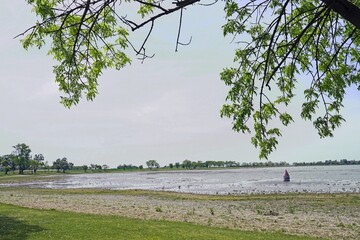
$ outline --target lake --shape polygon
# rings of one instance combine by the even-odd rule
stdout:
[[[191,193],[210,194],[247,194],[264,193],[268,194],[273,193],[301,192],[322,193],[340,193],[344,192],[353,193],[360,193],[360,165],[349,165],[345,166],[322,166],[286,167],[291,177],[291,182],[283,182],[284,167],[260,168],[223,169],[209,170],[159,171],[108,173],[68,175],[60,180],[53,180],[53,181],[33,183],[37,187],[60,189],[77,188],[124,189],[136,189],[170,191]]]

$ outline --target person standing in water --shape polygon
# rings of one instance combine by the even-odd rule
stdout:
[[[284,182],[289,182],[290,180],[290,176],[288,172],[287,171],[286,169],[285,172],[283,176]]]

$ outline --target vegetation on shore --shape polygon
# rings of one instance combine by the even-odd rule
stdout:
[[[359,218],[360,194],[284,194],[233,196],[202,195],[168,192],[161,192],[138,190],[64,189],[37,189],[21,187],[0,188],[0,227],[8,218],[16,225],[18,221],[35,229],[39,227],[41,231],[29,234],[28,239],[45,239],[45,236],[51,236],[57,240],[62,233],[64,239],[98,239],[98,233],[93,233],[98,227],[102,228],[102,238],[110,239],[136,239],[312,239],[312,237],[332,239],[353,239],[360,231]],[[20,239],[14,229],[5,239]],[[130,235],[135,231],[141,231],[135,235]],[[289,236],[294,234],[302,237],[295,237]],[[28,208],[16,207],[12,204]],[[69,226],[68,222],[76,223]],[[14,227],[9,226],[5,229]]]
[[[56,159],[50,167],[49,163],[44,158],[43,154],[36,154],[32,157],[30,147],[24,143],[20,143],[12,147],[14,148],[13,152],[2,156],[0,154],[0,169],[5,175],[12,170],[13,175],[17,170],[19,174],[24,174],[26,170],[30,171],[35,174],[38,169],[44,169],[46,170],[55,169],[60,173],[60,169],[64,174],[66,170],[70,170],[74,165],[73,163],[67,161],[66,157]]]
[[[32,209],[4,204],[0,204],[0,225],[1,239],[91,239],[143,239],[178,239],[204,239],[208,240],[212,239],[216,240],[225,239],[270,239],[279,240],[284,239],[288,240],[303,239],[316,239],[310,237],[294,236],[278,232],[257,232],[243,231],[230,229],[196,225],[187,223],[153,220],[143,220],[114,216],[106,216],[86,214],[59,211],[55,210],[44,210]]]
[[[31,151],[30,147],[24,143],[20,143],[12,147],[14,149],[12,153],[0,156],[0,175],[6,175],[11,171],[14,175],[16,170],[21,175],[29,173],[34,174],[40,171],[47,174],[53,171],[65,173],[71,171],[71,173],[92,172],[107,172],[130,171],[139,171],[144,170],[143,165],[121,164],[112,169],[106,164],[95,164],[76,166],[72,163],[68,161],[66,157],[56,159],[51,166],[47,161],[45,161],[43,154],[30,155]],[[146,161],[147,170],[180,170],[184,169],[188,170],[193,169],[205,169],[228,168],[259,167],[274,167],[297,166],[318,166],[341,165],[360,165],[360,160],[349,160],[345,159],[337,160],[329,160],[313,162],[295,162],[291,164],[283,161],[279,162],[264,161],[260,162],[243,162],[243,163],[232,161],[193,161],[186,159],[181,163],[179,162],[171,163],[162,167],[160,165],[155,159]]]

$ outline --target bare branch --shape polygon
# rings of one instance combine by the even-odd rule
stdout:
[[[134,31],[144,26],[149,23],[154,21],[159,18],[165,15],[167,15],[179,10],[185,7],[193,4],[200,1],[201,0],[184,0],[186,1],[176,2],[177,7],[170,9],[169,9],[166,11],[158,14],[152,17],[138,25],[134,26],[136,27],[131,27],[132,31]]]

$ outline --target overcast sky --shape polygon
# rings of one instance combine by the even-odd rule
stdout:
[[[23,50],[18,40],[12,38],[35,22],[30,7],[23,1],[5,1],[0,9],[0,112],[0,155],[9,154],[16,143],[25,143],[29,145],[33,154],[42,153],[50,164],[59,157],[66,157],[76,165],[96,163],[115,167],[121,164],[144,165],[147,160],[155,159],[162,165],[189,159],[193,161],[224,160],[243,162],[258,161],[258,151],[249,143],[249,136],[239,134],[232,131],[230,119],[220,119],[219,111],[225,100],[227,89],[218,77],[223,67],[232,66],[233,50],[235,46],[222,36],[221,25],[225,22],[221,3],[211,7],[191,7],[185,12],[182,36],[185,42],[192,36],[191,46],[181,47],[178,53],[174,53],[178,15],[163,18],[157,25],[148,45],[147,50],[156,54],[154,58],[141,63],[134,59],[132,65],[119,71],[107,70],[100,79],[99,94],[94,102],[82,101],[79,105],[69,109],[64,108],[59,102],[60,93],[54,81],[52,67],[55,63],[45,50],[32,49],[28,51]],[[302,87],[301,85],[289,111],[296,114],[296,122],[285,129],[277,150],[269,157],[270,161],[316,161],[330,159],[360,159],[360,108],[360,96],[356,90],[350,89],[345,101],[345,108],[343,114],[347,121],[341,128],[335,131],[335,138],[320,139],[311,123],[300,120],[299,115]],[[306,76],[304,78],[302,83],[306,85]]]

